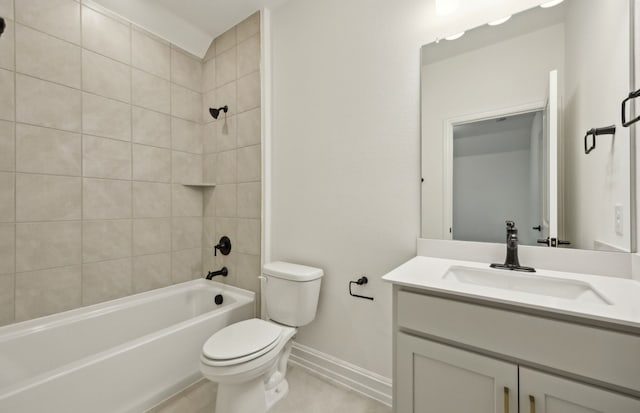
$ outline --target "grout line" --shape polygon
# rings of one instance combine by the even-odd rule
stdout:
[[[84,184],[85,180],[84,175],[84,171],[85,167],[84,162],[84,139],[82,135],[80,135],[80,216],[80,262],[80,306],[82,306],[84,302],[84,267],[82,262],[84,255],[84,224],[85,216],[84,193]],[[84,78],[83,71],[83,52],[82,54],[83,38],[82,24],[83,18],[83,9],[81,3],[79,9],[80,25],[80,86],[83,90]],[[80,95],[80,100],[81,104],[80,109],[80,132],[84,131],[84,115],[83,117],[85,101],[84,96],[81,90]]]
[[[133,125],[134,119],[133,112],[135,107],[131,103],[129,107],[130,117],[130,135],[131,139],[130,148],[130,170],[131,174],[130,195],[130,213],[131,217],[130,228],[130,239],[131,241],[129,254],[131,258],[130,265],[130,290],[129,294],[133,294],[135,291],[135,284],[134,280],[136,276],[134,269],[134,246],[135,242],[134,229],[134,189],[133,180],[134,174],[133,170],[134,166],[133,150],[134,146],[133,142],[134,138]],[[130,85],[130,100],[133,104],[133,91],[134,86],[133,77],[133,33],[132,24],[129,23],[129,55],[130,63],[129,67]]]
[[[13,70],[14,92],[14,114],[13,125],[14,157],[14,164],[13,168],[14,180],[14,197],[13,201],[14,219],[13,225],[14,233],[13,270],[13,313],[12,322],[15,322],[17,311],[17,278],[16,274],[17,266],[17,228],[16,221],[17,215],[16,211],[17,207],[17,176],[16,172],[17,168],[17,128],[16,124],[17,114],[17,70],[16,34],[15,11],[15,0],[12,1],[13,11],[13,51],[14,65]]]

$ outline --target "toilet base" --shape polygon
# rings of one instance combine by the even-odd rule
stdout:
[[[260,377],[251,381],[239,384],[230,384],[220,383],[218,387],[216,405],[216,412],[233,413],[267,413],[274,405],[288,394],[288,383],[285,378],[276,386],[269,390],[265,390],[264,382],[264,378]]]

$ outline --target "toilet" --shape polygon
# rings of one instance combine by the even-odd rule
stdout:
[[[274,404],[286,396],[288,392],[288,385],[285,375],[293,338],[299,327],[310,323],[315,318],[323,269],[283,262],[272,262],[263,266],[263,299],[265,303],[268,321],[257,318],[246,320],[227,326],[211,336],[203,346],[200,369],[206,379],[218,383],[216,412],[227,413],[264,413],[269,411]]]

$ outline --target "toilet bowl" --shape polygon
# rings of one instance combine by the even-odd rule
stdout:
[[[265,265],[263,269],[264,285],[263,294],[267,310],[272,320],[268,321],[256,318],[242,321],[226,327],[212,335],[203,346],[201,358],[200,369],[205,378],[218,384],[216,412],[233,413],[264,413],[269,411],[274,404],[286,396],[288,392],[288,385],[285,376],[293,339],[299,326],[306,325],[315,318],[322,270],[290,263],[275,262]]]

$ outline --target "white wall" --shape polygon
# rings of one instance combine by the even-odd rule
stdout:
[[[416,254],[415,242],[420,230],[420,142],[419,119],[420,91],[420,46],[437,38],[469,28],[540,3],[533,0],[490,0],[461,2],[465,8],[448,18],[436,19],[434,1],[422,0],[383,1],[379,0],[296,0],[272,11],[272,146],[271,169],[272,179],[270,233],[266,239],[272,250],[271,258],[317,265],[325,270],[317,319],[309,326],[301,328],[297,340],[301,343],[387,377],[391,377],[391,288],[379,280],[383,274]],[[373,302],[348,297],[347,282],[365,272],[372,282],[362,292],[376,296]]]
[[[565,137],[566,165],[565,204],[567,212],[565,226],[566,236],[576,248],[592,249],[594,240],[604,242],[628,251],[630,246],[630,178],[629,170],[630,158],[629,129],[622,127],[620,117],[620,103],[629,91],[629,35],[619,26],[628,27],[628,1],[603,2],[596,0],[572,1],[567,12],[566,29],[567,72],[573,75],[566,77],[565,94]],[[614,139],[610,136],[597,137],[597,149],[588,155],[584,155],[583,136],[588,129],[607,126],[614,124],[618,127]],[[621,236],[615,233],[614,207],[617,203],[623,205],[624,211],[623,225],[625,233]],[[599,79],[609,79],[603,87]]]
[[[444,195],[443,180],[444,122],[464,116],[480,116],[488,111],[501,110],[509,111],[513,108],[533,103],[543,106],[547,95],[549,71],[557,69],[564,74],[564,32],[562,24],[558,24],[447,59],[426,65],[422,68],[423,74],[422,128],[423,144],[422,149],[424,186],[422,194],[422,237],[443,239]]]

